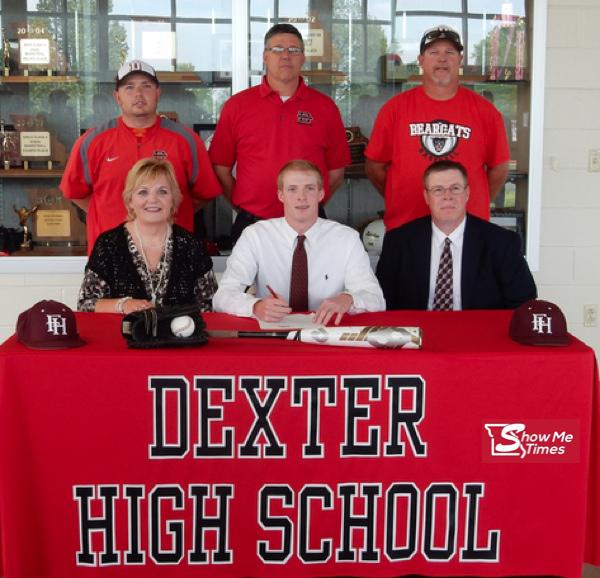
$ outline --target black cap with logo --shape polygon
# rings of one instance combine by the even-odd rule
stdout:
[[[459,52],[462,52],[464,47],[461,42],[460,35],[453,29],[444,25],[440,25],[433,28],[427,29],[424,33],[420,43],[420,54],[423,54],[424,50],[430,45],[439,40],[446,40],[452,43]]]

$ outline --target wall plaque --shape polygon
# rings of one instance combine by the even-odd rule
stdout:
[[[40,65],[49,67],[50,63],[50,43],[48,38],[21,38],[19,41],[19,58],[21,65]]]
[[[38,210],[33,221],[33,239],[37,247],[51,247],[55,246],[82,247],[86,245],[86,227],[79,217],[77,209],[69,200],[64,198],[59,188],[27,187],[26,190],[29,202],[38,206]]]
[[[308,57],[322,57],[324,54],[324,29],[310,28],[304,40],[305,54]]]
[[[51,139],[50,132],[44,131],[22,131],[20,134],[20,155],[25,160],[49,160],[51,157]]]
[[[67,237],[71,237],[71,217],[70,210],[38,210],[36,216],[36,236],[48,238]]]

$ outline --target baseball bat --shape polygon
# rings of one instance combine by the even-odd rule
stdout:
[[[209,330],[208,334],[212,337],[257,338],[265,338],[289,340],[324,345],[359,347],[385,349],[420,349],[422,344],[422,329],[417,327],[379,326],[335,327],[322,327],[296,330],[262,331],[227,331]]]

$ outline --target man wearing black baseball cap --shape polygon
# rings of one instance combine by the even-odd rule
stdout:
[[[220,194],[221,188],[214,173],[203,143],[194,132],[181,124],[159,116],[157,110],[161,92],[157,74],[151,65],[141,60],[131,60],[120,67],[116,74],[114,98],[121,110],[121,117],[89,130],[77,140],[67,163],[60,186],[65,196],[87,212],[88,253],[91,253],[95,240],[102,232],[114,228],[125,220],[127,212],[121,197],[126,176],[133,165],[142,158],[169,160],[173,166],[183,198],[178,210],[176,223],[192,232],[194,208]]]
[[[389,230],[430,213],[422,195],[422,174],[433,161],[450,160],[460,162],[468,171],[471,193],[467,210],[472,214],[486,220],[490,218],[490,202],[503,186],[508,173],[509,149],[503,118],[493,104],[473,91],[459,85],[459,75],[463,60],[463,46],[459,33],[446,25],[440,25],[425,31],[420,42],[419,64],[422,70],[422,84],[390,99],[381,109],[376,120],[365,154],[367,158],[365,167],[368,177],[385,199],[385,226]]]
[[[430,29],[426,30],[421,40],[420,47],[420,54],[423,54],[426,48],[438,40],[447,40],[452,43],[458,52],[463,52],[463,46],[461,42],[459,34],[454,30],[446,26],[441,25]]]

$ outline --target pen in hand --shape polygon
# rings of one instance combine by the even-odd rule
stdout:
[[[273,298],[278,299],[283,301],[283,300],[274,290],[271,286],[267,284],[266,287],[269,292]],[[285,306],[289,308],[289,307],[286,302],[286,304]],[[291,309],[289,309],[289,312],[291,312]],[[314,315],[314,313],[311,314]]]
[[[270,285],[265,285],[273,300],[267,298],[259,300],[254,307],[254,314],[261,319],[271,322],[279,322],[287,315],[291,313],[291,309],[287,303],[276,293]]]

